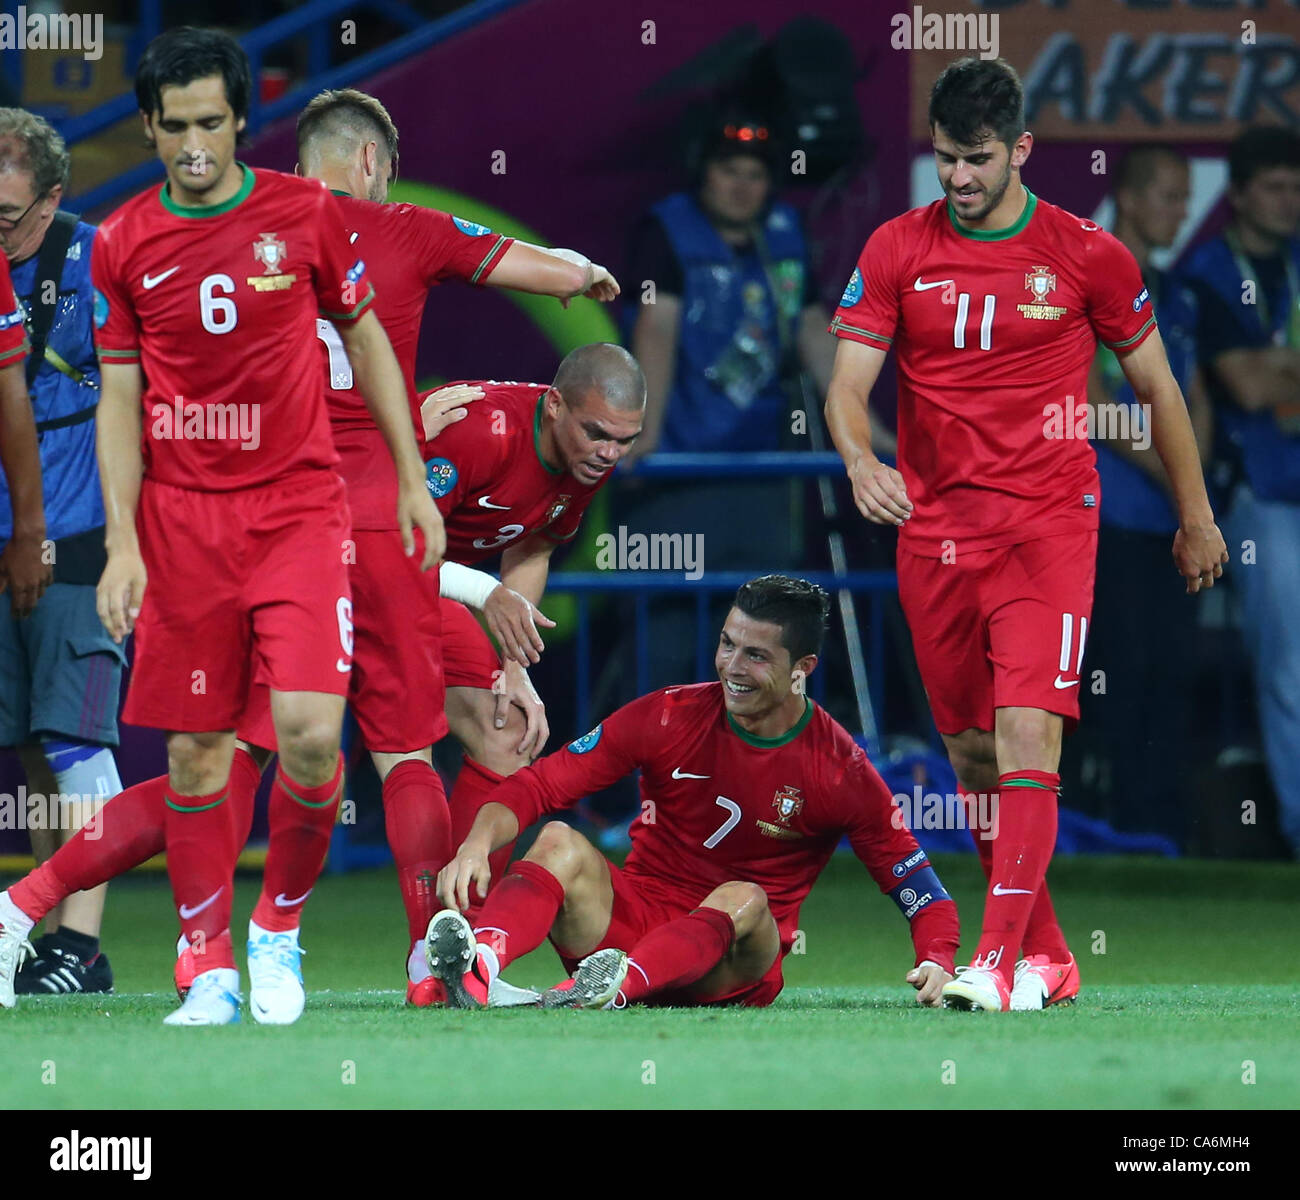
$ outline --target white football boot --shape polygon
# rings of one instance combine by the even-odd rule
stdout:
[[[182,1006],[165,1018],[163,1022],[170,1025],[193,1026],[238,1024],[240,1020],[239,974],[235,968],[215,968],[199,973],[194,979]]]
[[[300,962],[303,952],[298,942],[298,929],[278,933],[265,930],[250,920],[247,953],[250,988],[250,1009],[256,1021],[263,1024],[286,1025],[296,1022],[305,1008],[305,991]]]

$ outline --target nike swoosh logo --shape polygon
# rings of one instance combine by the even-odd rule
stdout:
[[[359,235],[357,232],[353,232],[349,238],[349,244],[355,243]]]
[[[502,511],[508,511],[511,506],[504,506],[495,504],[490,502],[490,497],[486,496],[477,499],[478,506],[487,509]]]
[[[685,779],[706,779],[711,777],[708,775],[702,775],[683,772],[678,768],[672,772],[672,778],[676,780]]]
[[[1001,896],[1013,894],[1019,894],[1032,895],[1033,893],[1027,889],[1011,889],[1002,887],[1000,884],[995,884],[992,889],[993,896]]]
[[[314,889],[310,888],[299,897],[291,900],[285,897],[283,893],[278,893],[274,900],[274,904],[278,907],[290,907],[295,906],[304,902]]]
[[[927,283],[923,283],[919,275],[914,282],[914,290],[918,291],[923,291],[947,285],[952,284],[954,280],[948,279]]]
[[[1054,682],[1054,687],[1059,690],[1063,690],[1074,686],[1078,686],[1081,681],[1077,679],[1072,681],[1063,681],[1059,673]]]
[[[159,275],[152,277],[146,273],[143,278],[143,286],[146,290],[150,290],[168,278],[177,271],[179,270],[179,264]]]
[[[224,885],[203,902],[192,908],[184,904],[179,907],[179,914],[182,920],[189,920],[207,908],[215,902],[224,890]]]

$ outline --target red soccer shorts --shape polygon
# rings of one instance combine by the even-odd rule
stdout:
[[[420,571],[423,541],[416,530],[416,554],[406,557],[398,531],[359,531],[354,531],[355,561],[348,567],[353,596],[354,661],[348,699],[366,748],[375,753],[408,753],[434,744],[446,736],[445,698],[440,650],[441,626],[437,570]],[[268,690],[254,687],[238,730],[240,738],[255,745],[276,748]]]
[[[996,708],[1025,706],[1063,715],[1067,733],[1078,724],[1082,661],[1093,597],[1097,539],[1095,531],[1039,538],[1015,545],[957,554],[954,561],[913,555],[900,544],[897,554],[899,598],[912,633],[917,662],[938,730],[953,736],[969,728],[993,731]]]
[[[136,525],[149,580],[136,628],[133,672],[122,720],[172,731],[202,732],[236,728],[253,681],[278,690],[347,694],[352,666],[351,600],[343,549],[351,530],[343,483],[333,471],[310,470],[266,486],[229,492],[203,492],[145,480],[141,489]]]
[[[489,637],[470,610],[465,605],[444,598],[440,601],[442,617],[442,656],[446,687],[470,687],[491,690],[501,666],[501,661]]]
[[[590,953],[600,949],[617,948],[629,952],[649,931],[686,915],[700,906],[697,899],[686,899],[679,890],[670,887],[658,888],[630,875],[611,862],[606,862],[614,894],[610,924],[603,939]],[[782,957],[780,953],[762,979],[720,996],[702,1000],[685,990],[657,993],[644,1002],[651,1006],[695,1007],[721,1005],[764,1007],[771,1004],[783,988]],[[579,959],[587,955],[572,955],[556,944],[556,949],[569,975],[576,971]]]

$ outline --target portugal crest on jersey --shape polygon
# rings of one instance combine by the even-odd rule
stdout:
[[[282,268],[286,260],[286,245],[275,233],[262,233],[258,242],[253,243],[253,254],[256,261],[262,264],[263,272],[261,276],[247,277],[247,283],[257,291],[283,290],[288,288],[296,281],[296,275],[283,273]]]
[[[560,517],[567,509],[571,500],[571,496],[567,495],[560,495],[548,510],[544,518],[543,524],[548,525],[552,523]]]
[[[773,806],[776,810],[778,818],[782,825],[788,826],[791,819],[801,811],[804,802],[799,789],[786,785],[776,792],[773,801]]]
[[[1033,271],[1025,275],[1025,288],[1032,292],[1036,300],[1043,301],[1056,287],[1057,282],[1055,274],[1050,272],[1045,266],[1035,266]]]

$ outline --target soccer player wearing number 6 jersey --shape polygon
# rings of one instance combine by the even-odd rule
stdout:
[[[203,950],[206,967],[168,1024],[223,1024],[238,1020],[238,981],[230,946],[231,889],[238,839],[228,800],[235,728],[252,681],[269,686],[280,760],[270,812],[322,850],[303,866],[289,900],[300,905],[314,884],[342,785],[339,731],[352,663],[350,599],[346,563],[349,519],[326,414],[316,328],[318,313],[335,323],[397,469],[396,519],[409,555],[418,549],[411,527],[418,526],[425,569],[442,557],[443,525],[426,491],[400,368],[373,312],[364,261],[350,248],[337,203],[323,184],[244,166],[233,156],[251,85],[248,60],[236,42],[224,34],[185,28],[162,34],[145,50],[135,84],[145,129],[167,171],[167,182],[129,202],[100,226],[93,254],[98,352],[104,369],[97,444],[107,512],[108,563],[97,592],[101,618],[118,641],[136,627],[135,667],[123,719],[168,730],[167,855],[173,893],[185,938]],[[271,1016],[276,1024],[296,1019],[298,1011]]]
[[[949,65],[932,89],[929,118],[943,199],[887,222],[869,237],[830,328],[841,339],[827,401],[828,425],[847,468],[858,508],[869,521],[899,526],[898,587],[933,713],[964,793],[999,796],[994,828],[972,829],[989,883],[983,927],[974,958],[943,991],[946,1006],[980,1010],[1031,1009],[1073,999],[1079,973],[1054,914],[1044,877],[1056,838],[1061,735],[1076,724],[1094,571],[1100,489],[1087,427],[1087,377],[1098,339],[1114,351],[1148,418],[1155,445],[1170,479],[1180,518],[1173,556],[1190,592],[1213,585],[1228,557],[1209,505],[1187,409],[1169,367],[1137,264],[1121,243],[1092,223],[1036,198],[1019,179],[1031,149],[1019,78],[1005,61],[966,58]],[[881,463],[871,450],[866,401],[890,346],[897,347],[900,384],[898,470]]]
[[[726,619],[715,656],[718,683],[664,688],[618,709],[592,731],[501,783],[481,810],[468,836],[439,878],[439,895],[450,907],[431,921],[426,941],[430,967],[447,987],[449,1004],[484,1007],[499,971],[549,937],[573,976],[540,996],[544,1007],[624,1007],[630,1003],[769,1005],[783,988],[782,962],[794,942],[800,906],[844,835],[882,892],[893,898],[910,924],[915,963],[906,975],[924,1005],[937,1006],[959,938],[956,907],[897,813],[888,789],[845,730],[807,697],[803,685],[817,665],[830,599],[822,589],[803,580],[767,575],[742,586]],[[642,809],[630,827],[632,847],[622,869],[607,861],[588,841],[563,822],[546,823],[531,849],[489,896],[473,929],[462,915],[472,886],[488,884],[489,853],[539,817],[561,810],[639,768]]]

